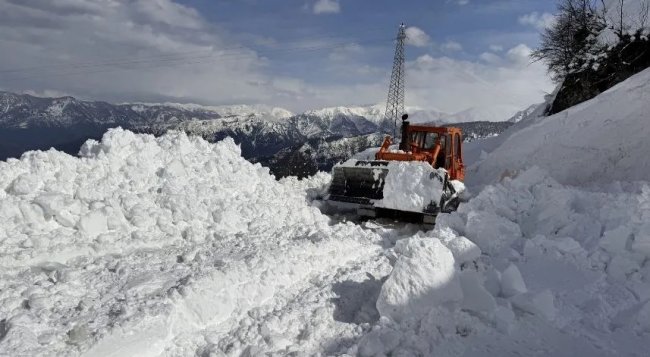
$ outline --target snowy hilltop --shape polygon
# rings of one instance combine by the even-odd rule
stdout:
[[[650,347],[650,171],[647,120],[650,70],[646,70],[586,103],[548,118],[529,114],[499,137],[466,145],[480,158],[468,169],[466,182],[473,196],[454,213],[439,216],[435,229],[424,232],[419,226],[382,221],[361,222],[335,214],[321,201],[331,177],[325,172],[300,181],[295,178],[275,179],[266,168],[243,159],[240,147],[230,138],[214,143],[177,131],[156,137],[113,128],[99,141],[86,141],[77,158],[55,150],[32,152],[0,164],[0,262],[4,270],[0,285],[0,355],[113,356],[391,355],[420,356],[548,355],[553,356],[644,356]]]

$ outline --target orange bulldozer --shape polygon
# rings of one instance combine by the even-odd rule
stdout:
[[[421,125],[410,125],[407,114],[402,117],[401,140],[398,151],[393,145],[392,138],[388,135],[375,155],[375,160],[351,161],[334,167],[328,198],[330,202],[340,202],[356,206],[358,216],[366,217],[376,217],[385,216],[401,220],[433,225],[438,214],[456,210],[460,202],[460,195],[464,189],[463,181],[465,172],[462,156],[463,135],[459,128]],[[391,167],[396,163],[416,163],[421,166],[424,162],[431,166],[429,179],[419,183],[441,191],[436,197],[435,201],[427,202],[418,211],[410,210],[406,211],[396,207],[387,207],[380,204],[384,198],[384,186]]]

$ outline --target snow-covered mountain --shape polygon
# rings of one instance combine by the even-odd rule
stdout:
[[[283,109],[260,106],[227,106],[211,107],[188,104],[123,104],[115,105],[103,102],[79,101],[72,97],[56,98],[41,98],[4,92],[0,92],[0,135],[5,146],[15,148],[15,152],[3,153],[2,158],[19,155],[27,149],[38,149],[53,146],[65,149],[72,147],[75,154],[82,142],[89,138],[98,138],[110,127],[119,126],[140,132],[161,134],[171,129],[183,130],[194,135],[199,135],[213,142],[231,136],[242,144],[245,157],[271,155],[283,148],[295,145],[315,137],[350,137],[368,134],[377,131],[377,124],[361,116],[339,114],[335,115],[295,114]]]
[[[521,111],[519,111],[508,120],[508,121],[513,123],[517,123],[528,118],[532,114],[537,111],[540,105],[545,105],[543,104],[535,104]]]
[[[282,124],[297,116],[303,120],[294,120],[295,124],[308,129],[310,121],[320,121],[313,132],[303,129],[305,135],[320,132],[322,123],[336,121],[346,118],[358,122],[360,118],[379,126],[384,121],[384,104],[353,107],[335,107],[312,110],[299,114],[295,114],[285,109],[260,105],[205,106],[194,104],[162,103],[135,103],[111,104],[104,102],[81,101],[72,97],[50,98],[42,98],[29,95],[0,92],[0,128],[67,127],[83,124],[100,126],[109,125],[123,125],[131,127],[151,127],[155,130],[163,129],[182,123],[197,121],[204,125],[204,120],[208,131],[228,125],[246,125],[256,121]],[[510,106],[498,107],[472,108],[453,114],[446,113],[433,109],[425,109],[418,107],[406,107],[412,123],[425,123],[434,122],[442,124],[477,121],[506,121],[514,111]],[[209,122],[222,118],[230,118],[214,123]],[[331,129],[338,134],[336,124]],[[201,131],[196,126],[194,130]]]
[[[320,117],[332,117],[340,116],[353,117],[363,117],[377,124],[383,123],[385,112],[385,104],[377,104],[375,105],[352,107],[331,107],[308,111],[304,114],[313,115]],[[405,109],[410,117],[410,121],[414,123],[427,123],[431,122],[442,123],[450,123],[454,122],[471,121],[469,120],[461,120],[465,117],[453,115],[434,109],[425,109],[413,106],[407,106]]]
[[[108,128],[119,126],[137,132],[161,135],[170,130],[181,130],[192,135],[198,135],[212,143],[231,136],[241,146],[244,157],[271,165],[274,172],[285,172],[285,168],[279,166],[291,157],[295,160],[300,157],[313,162],[298,164],[310,166],[309,175],[318,170],[327,170],[340,159],[351,156],[354,148],[364,149],[379,142],[367,138],[376,133],[392,133],[393,123],[383,119],[384,105],[326,108],[295,114],[284,109],[258,105],[218,106],[166,103],[157,104],[145,103],[129,103],[115,105],[103,102],[81,101],[71,97],[55,98],[41,98],[4,92],[0,92],[0,159],[19,156],[27,150],[56,148],[75,155],[81,144],[90,138],[99,139]],[[461,116],[450,116],[439,111],[408,107],[412,123],[459,123]],[[468,137],[477,138],[497,134],[504,129],[504,125],[466,124]],[[294,175],[301,175],[302,171],[290,171]],[[341,147],[345,148],[346,155],[341,155]]]
[[[188,112],[207,113],[214,113],[221,117],[262,117],[268,120],[281,120],[289,118],[295,114],[283,108],[266,106],[267,105],[235,105],[213,106],[206,106],[195,104],[168,103],[127,103],[123,105],[129,106],[135,111],[142,112],[146,112],[148,108],[173,108]]]
[[[610,183],[614,181],[630,181],[645,180],[650,174],[650,165],[647,154],[650,150],[650,141],[646,140],[649,129],[646,112],[648,105],[647,101],[640,99],[650,95],[650,68],[591,100],[550,117],[534,116],[516,125],[495,140],[501,143],[493,150],[486,152],[487,156],[473,169],[477,170],[472,176],[484,182],[490,182],[499,178],[504,172],[522,170],[533,164],[549,171],[555,179],[565,184],[580,185],[587,183]]]

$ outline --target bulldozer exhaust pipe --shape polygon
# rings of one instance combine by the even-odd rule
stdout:
[[[408,129],[410,124],[408,120],[408,114],[404,114],[402,117],[401,138],[399,149],[405,152],[408,152],[410,148],[410,138],[408,135]]]

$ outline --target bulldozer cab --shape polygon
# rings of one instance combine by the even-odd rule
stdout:
[[[445,168],[453,179],[462,180],[464,177],[464,168],[462,156],[462,134],[460,128],[446,127],[416,126],[406,124],[400,149],[407,152],[411,152],[413,155],[425,158],[423,161],[428,161],[436,168]]]
[[[410,144],[409,151],[416,153],[425,152],[433,153],[437,144],[440,146],[440,154],[437,155],[436,162],[432,164],[437,168],[445,168],[445,157],[444,153],[446,149],[446,145],[447,137],[436,132],[414,131],[410,134],[409,142]]]

